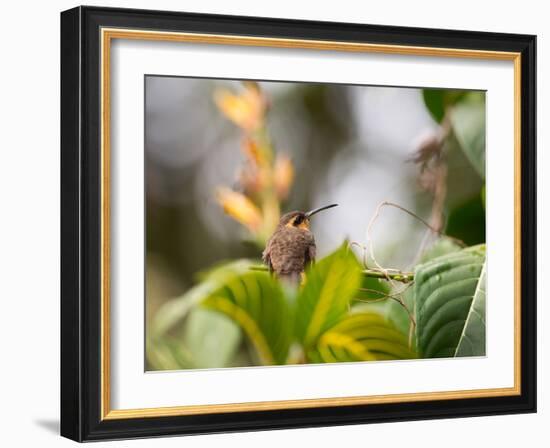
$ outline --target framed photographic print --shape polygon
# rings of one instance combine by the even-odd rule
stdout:
[[[79,441],[531,412],[536,410],[536,299],[535,36],[86,7],[80,7],[61,13],[61,230],[62,234],[61,435]]]

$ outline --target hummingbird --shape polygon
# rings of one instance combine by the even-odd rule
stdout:
[[[279,279],[295,284],[299,283],[302,274],[307,266],[315,260],[316,252],[316,247],[314,235],[310,230],[310,218],[317,213],[336,206],[339,204],[332,204],[325,206],[316,208],[307,212],[297,211],[293,211],[285,214],[281,217],[277,227],[268,241],[262,256],[263,261],[268,267],[270,272],[274,272]]]

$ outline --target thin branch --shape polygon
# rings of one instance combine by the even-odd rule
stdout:
[[[378,205],[372,218],[371,219],[367,228],[367,244],[370,256],[380,271],[385,272],[389,271],[392,269],[384,268],[377,262],[374,252],[371,235],[371,230],[379,215],[382,208],[386,206],[396,208],[404,212],[417,220],[427,227],[427,229],[441,237],[443,237],[455,242],[461,247],[465,247],[466,245],[463,241],[457,238],[444,234],[439,225],[439,228],[434,226],[413,212],[398,204],[388,201],[383,201]],[[421,245],[421,248],[424,244],[424,241]]]
[[[380,214],[382,208],[386,206],[394,207],[404,212],[417,219],[431,229],[431,226],[424,220],[420,217],[414,213],[399,205],[392,202],[386,201],[382,201],[376,208],[375,212],[368,225],[366,233],[368,250],[371,258],[379,270],[383,273],[385,278],[393,285],[392,279],[389,274],[390,269],[382,267],[378,262],[374,254],[374,250],[371,233],[373,227]]]
[[[388,294],[382,291],[374,289],[368,288],[359,288],[360,291],[365,292],[376,294],[385,297],[383,298],[388,297]],[[396,295],[400,293],[401,292],[397,292]],[[376,298],[375,300],[377,300]]]
[[[407,284],[411,283],[414,279],[414,273],[410,272],[403,272],[395,270],[393,271],[387,271],[375,269],[366,269],[361,271],[364,276],[366,277],[378,279],[390,279],[398,282]],[[268,271],[267,266],[259,265],[252,265],[249,269],[256,271]]]
[[[408,345],[412,349],[412,340],[414,335],[414,331],[416,327],[416,317],[414,311],[415,310],[411,311],[407,305],[402,297],[403,293],[413,285],[412,281],[399,291],[398,291],[393,294],[387,294],[382,292],[378,290],[366,288],[359,288],[360,291],[368,292],[381,295],[384,297],[372,299],[364,299],[354,298],[354,300],[365,303],[378,303],[390,299],[394,300],[400,304],[406,312],[408,316],[409,320]]]
[[[369,225],[369,229],[367,230],[368,234],[371,226],[378,215],[381,208],[385,206],[389,206],[394,207],[406,213],[412,217],[416,219],[423,224],[429,229],[441,236],[445,236],[449,238],[455,238],[444,235],[441,230],[433,226],[425,220],[413,212],[395,203],[387,201],[383,201],[378,205],[377,210],[374,217]]]
[[[412,325],[416,326],[416,322],[414,317],[412,313],[404,302],[399,296],[390,294],[385,294],[383,298],[369,300],[369,299],[354,298],[354,300],[364,303],[375,303],[383,301],[388,299],[392,299],[398,303],[404,308],[408,315],[410,321]],[[371,291],[376,291],[375,289]]]
[[[362,271],[362,272],[365,277],[381,279],[388,280],[388,279],[399,282],[404,283],[411,283],[414,279],[414,272],[404,272],[396,270],[386,269],[388,270],[382,269],[381,270],[375,269],[366,269]]]
[[[363,265],[366,269],[367,267],[367,252],[366,247],[359,243],[354,241],[353,241],[348,244],[349,248],[353,248],[351,247],[356,246],[362,251],[362,259]]]

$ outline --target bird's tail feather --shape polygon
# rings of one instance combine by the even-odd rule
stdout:
[[[301,273],[295,272],[291,273],[287,273],[283,274],[282,273],[278,275],[279,280],[284,283],[288,285],[295,286],[295,287],[300,285],[302,277]]]

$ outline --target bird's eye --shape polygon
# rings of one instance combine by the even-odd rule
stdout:
[[[303,222],[304,218],[304,217],[300,215],[296,217],[294,221],[294,225],[297,226],[301,224]]]

